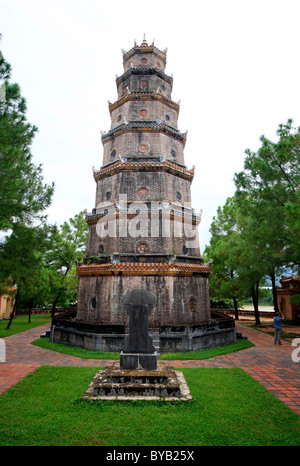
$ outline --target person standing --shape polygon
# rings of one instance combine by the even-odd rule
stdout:
[[[279,343],[277,344],[281,345],[281,341],[282,325],[282,321],[284,320],[281,313],[276,312],[275,314],[274,321],[275,331],[274,344]]]

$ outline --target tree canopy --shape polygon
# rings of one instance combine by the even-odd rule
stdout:
[[[241,209],[248,212],[252,218],[257,220],[256,224],[260,231],[259,236],[265,240],[265,248],[272,248],[279,264],[299,267],[300,253],[300,128],[292,127],[292,119],[285,124],[281,124],[277,130],[278,142],[273,142],[261,135],[261,148],[256,152],[246,149],[246,157],[243,171],[235,174],[236,195],[240,202]]]
[[[51,246],[45,256],[46,266],[49,272],[51,292],[50,294],[51,298],[53,313],[55,312],[56,305],[59,304],[66,306],[77,301],[78,283],[78,278],[76,272],[76,261],[82,261],[87,250],[88,232],[88,226],[85,220],[85,215],[83,211],[66,221],[59,227],[52,227]]]
[[[224,206],[219,208],[211,226],[211,241],[205,252],[213,261],[210,289],[217,298],[232,298],[237,316],[237,301],[251,295],[256,313],[256,321],[259,322],[258,311],[258,285],[266,276],[271,280],[274,306],[277,311],[276,288],[276,277],[285,267],[298,273],[300,256],[300,174],[299,168],[300,158],[300,128],[293,128],[291,119],[285,124],[279,125],[277,133],[278,140],[274,143],[262,135],[261,146],[256,153],[247,148],[244,164],[244,170],[234,175],[236,189],[233,197],[229,198]]]
[[[34,220],[41,219],[42,212],[51,204],[51,199],[54,189],[54,183],[50,186],[43,182],[42,166],[34,164],[31,152],[31,145],[37,129],[34,125],[30,124],[26,118],[27,107],[25,98],[21,94],[20,85],[10,82],[11,74],[11,65],[7,63],[0,50],[0,82],[2,82],[0,104],[0,231],[6,231],[12,228],[14,223],[19,222],[30,225]]]

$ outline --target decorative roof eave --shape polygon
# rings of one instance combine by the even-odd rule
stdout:
[[[136,75],[155,74],[160,77],[171,85],[173,84],[173,77],[170,76],[164,73],[163,71],[156,67],[132,67],[120,76],[116,78],[116,83],[117,85],[121,84],[121,83],[132,75]]]
[[[119,125],[105,133],[102,134],[102,143],[104,144],[112,139],[117,136],[126,132],[158,132],[163,133],[180,141],[185,146],[186,141],[187,137],[187,133],[183,133],[161,121],[154,122],[148,121],[129,121],[129,120],[124,123]]]
[[[85,220],[89,226],[94,225],[102,221],[116,221],[120,219],[133,219],[138,215],[139,219],[144,219],[148,220],[151,219],[151,215],[155,215],[156,211],[152,211],[148,208],[144,210],[141,209],[139,213],[135,212],[129,212],[126,210],[119,210],[115,204],[112,209],[105,209],[98,213],[86,213]],[[201,219],[201,214],[192,214],[188,212],[179,211],[171,207],[169,211],[158,210],[157,213],[161,213],[162,217],[168,220],[176,221],[181,222],[187,225],[199,226]],[[151,201],[145,201],[144,205],[148,202],[151,203]],[[142,205],[144,203],[140,201]]]
[[[136,53],[153,53],[166,62],[166,51],[162,51],[157,48],[153,45],[144,45],[142,43],[140,47],[136,45],[128,51],[127,52],[123,52],[123,63],[124,63],[132,56]]]
[[[149,92],[148,93],[138,92],[132,92],[127,94],[126,94],[119,99],[113,103],[109,103],[109,109],[110,113],[125,103],[129,101],[140,100],[146,101],[147,100],[156,100],[160,101],[164,104],[171,108],[177,110],[175,111],[179,112],[180,105],[169,99],[161,94]]]
[[[288,277],[282,276],[280,280],[280,283],[283,285],[288,283],[291,284],[300,284],[300,277],[298,276],[292,276]]]
[[[295,294],[299,294],[300,290],[300,287],[296,288],[277,288],[276,286],[276,290],[277,296],[285,296],[283,295],[289,296],[293,296]]]
[[[93,276],[112,275],[133,276],[148,275],[179,276],[189,276],[196,275],[209,276],[211,269],[209,266],[205,265],[187,264],[171,263],[142,263],[127,262],[123,263],[116,263],[83,265],[77,266],[77,274],[80,276],[84,276],[88,277]]]
[[[149,214],[143,213],[145,214],[128,213],[123,215],[118,212],[114,214],[112,213],[100,215],[98,214],[92,214],[85,217],[86,223],[90,226],[95,225],[104,218],[104,222],[111,221],[116,221],[121,218],[123,222],[125,217],[128,220],[132,219],[139,215],[138,219],[144,219],[149,220]],[[168,220],[173,221],[180,221],[186,225],[190,224],[194,226],[198,226],[201,220],[199,217],[187,218],[175,212],[176,213],[171,213],[168,217],[167,214],[163,214]]]
[[[181,178],[191,181],[193,180],[195,168],[194,167],[190,170],[184,168],[178,165],[173,163],[166,159],[161,162],[153,161],[149,162],[141,161],[119,161],[111,165],[106,168],[105,167],[98,171],[94,171],[93,175],[95,180],[98,181],[105,178],[116,174],[123,170],[134,171],[161,171],[165,172],[170,173]]]

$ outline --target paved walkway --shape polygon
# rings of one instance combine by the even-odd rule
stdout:
[[[272,337],[259,331],[248,328],[240,324],[236,323],[237,330],[242,332],[256,346],[237,352],[205,360],[196,360],[172,361],[172,365],[176,367],[221,367],[225,368],[238,367],[242,368],[296,413],[300,416],[300,362],[292,362],[292,351],[297,349],[286,342],[282,342],[282,346],[274,345]],[[6,348],[6,363],[0,363],[0,395],[42,365],[67,366],[85,366],[102,367],[110,364],[114,361],[108,360],[84,359],[55,352],[29,344],[41,336],[39,335],[49,328],[49,323],[45,325],[5,338]]]

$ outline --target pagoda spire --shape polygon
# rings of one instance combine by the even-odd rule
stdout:
[[[148,44],[145,37],[145,32],[144,35],[143,41],[141,45],[142,46],[146,46],[147,48]]]

